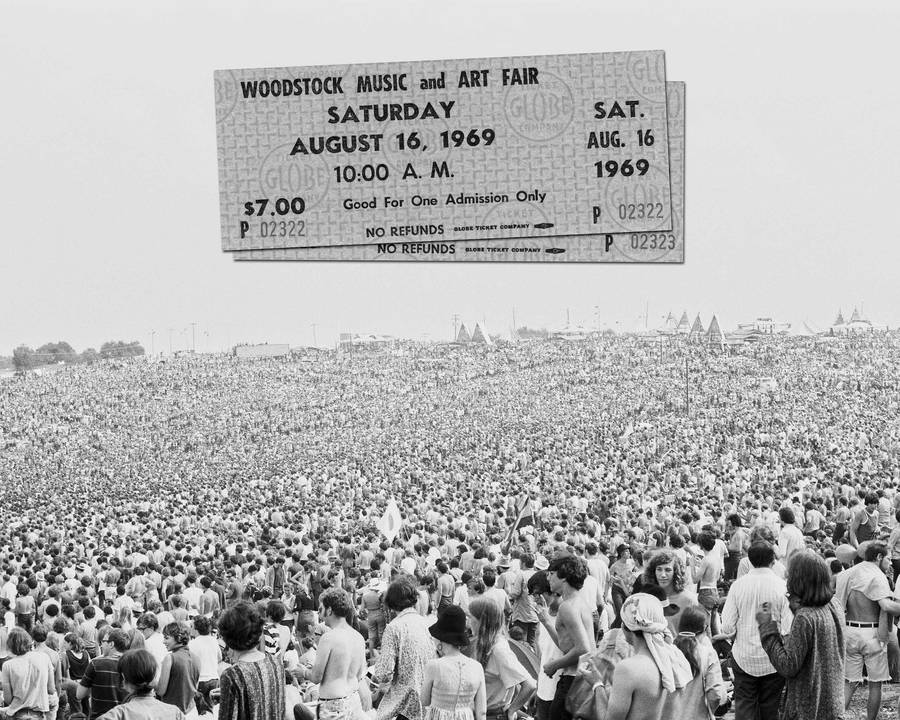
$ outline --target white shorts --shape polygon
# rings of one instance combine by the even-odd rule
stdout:
[[[845,680],[856,683],[863,681],[863,665],[867,669],[868,682],[884,682],[890,680],[887,649],[886,644],[882,644],[878,637],[878,627],[862,628],[844,626],[845,655],[844,668]]]

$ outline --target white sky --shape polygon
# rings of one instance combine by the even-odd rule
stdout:
[[[725,329],[762,314],[825,326],[841,307],[847,316],[859,304],[874,321],[900,324],[898,111],[900,107],[900,8],[889,2],[471,2],[234,2],[46,2],[1,0],[0,37],[0,194],[3,209],[0,272],[0,355],[18,345],[68,339],[78,350],[112,339],[137,340],[166,350],[171,327],[175,350],[190,342],[189,323],[197,322],[199,350],[246,340],[311,344],[314,323],[319,344],[332,344],[340,331],[370,331],[436,339],[448,337],[453,312],[470,324],[485,317],[490,331],[506,333],[515,307],[518,324],[553,327],[564,322],[567,307],[577,322],[591,323],[597,305],[604,321],[633,324],[648,302],[651,325],[667,312],[718,315]],[[648,49],[666,50],[668,78],[687,82],[686,264],[680,266],[554,265],[463,263],[236,263],[221,251],[212,77],[213,69]]]

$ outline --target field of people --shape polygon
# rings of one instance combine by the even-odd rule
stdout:
[[[165,671],[173,673],[174,652],[203,636],[203,617],[221,652],[194,673],[210,701],[233,702],[227,679],[241,667],[241,643],[234,639],[235,612],[260,624],[255,642],[283,662],[269,669],[309,701],[330,681],[305,653],[346,622],[365,637],[364,664],[384,669],[382,634],[412,607],[393,597],[411,582],[416,613],[432,624],[447,604],[463,606],[476,647],[486,623],[468,609],[480,596],[499,598],[501,635],[541,656],[540,636],[548,622],[563,652],[614,653],[620,662],[651,647],[632,640],[635,626],[677,639],[686,608],[705,608],[707,626],[689,634],[733,642],[739,664],[748,621],[762,662],[755,620],[738,607],[742,578],[770,572],[769,589],[780,586],[781,637],[791,638],[789,618],[805,608],[784,599],[785,587],[821,572],[837,607],[857,563],[865,568],[884,561],[885,612],[893,608],[893,559],[900,563],[900,352],[900,334],[880,333],[846,338],[768,337],[721,353],[682,337],[602,336],[576,342],[538,340],[489,346],[400,343],[388,349],[249,360],[223,355],[105,361],[0,380],[0,597],[7,620],[0,635],[0,661],[16,661],[19,627],[56,655],[54,692],[70,714],[85,695],[109,710],[125,696],[102,697],[67,653],[118,657],[145,644]],[[576,589],[587,607],[587,646],[559,627]],[[388,718],[396,676],[383,676],[363,705]],[[748,692],[726,663],[720,698]],[[887,649],[891,679],[900,681],[900,655],[894,627]],[[679,666],[695,649],[675,650],[672,697],[682,697]],[[885,685],[881,716],[897,707],[896,684]],[[866,687],[857,692],[847,719],[864,715]],[[189,713],[204,709],[192,695],[174,702]],[[633,613],[662,613],[660,623],[639,624]],[[522,706],[546,717],[550,709],[523,696]],[[547,699],[540,673],[531,674],[538,700]],[[553,622],[540,617],[543,604],[560,613]],[[623,685],[610,674],[611,704]],[[577,666],[577,655],[551,675]],[[389,522],[391,499],[399,515]]]

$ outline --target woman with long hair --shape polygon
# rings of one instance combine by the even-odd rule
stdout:
[[[718,657],[708,634],[708,616],[703,606],[693,605],[688,607],[682,612],[674,644],[684,655],[690,666],[692,678],[680,692],[668,695],[664,706],[663,717],[679,718],[679,720],[713,720],[715,710],[726,700],[727,694]]]
[[[794,617],[789,634],[782,636],[766,602],[756,615],[761,643],[777,672],[787,679],[781,703],[780,717],[796,720],[814,720],[818,718],[840,719],[844,712],[843,660],[844,656],[843,613],[831,600],[834,594],[831,572],[824,559],[811,550],[805,549],[792,554],[788,564],[786,582],[789,605]]]
[[[676,555],[667,549],[653,551],[648,560],[642,578],[642,586],[657,585],[665,591],[667,598],[667,605],[663,605],[666,618],[673,635],[677,634],[681,614],[687,607],[698,603],[698,599],[695,593],[685,590],[685,578],[684,567]]]
[[[510,713],[523,708],[535,693],[537,683],[516,657],[503,633],[504,624],[502,611],[497,603],[490,598],[478,597],[470,601],[469,618],[473,636],[472,655],[481,665],[484,670],[486,687],[486,720],[506,720]]]

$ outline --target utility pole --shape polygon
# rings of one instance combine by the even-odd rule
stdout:
[[[517,336],[517,332],[516,313],[515,307],[512,308],[513,331],[513,338],[514,340]]]
[[[317,341],[316,330],[317,326],[316,322],[311,324],[313,335],[313,346],[317,348]]]
[[[688,359],[689,358],[685,357],[685,393],[686,411],[686,415],[689,416],[690,414],[690,405],[689,382],[689,368]]]
[[[197,322],[191,322],[192,334],[192,353],[196,353],[195,331]]]
[[[150,357],[152,358],[154,355],[155,347],[154,343],[154,339],[156,332],[155,330],[151,330],[150,332],[151,346],[151,350]]]
[[[459,314],[454,313],[452,316],[453,328],[453,334],[452,341],[456,341],[457,337],[458,329],[458,325],[460,318]]]
[[[172,346],[172,336],[174,329],[169,327],[168,331],[169,335],[169,347],[170,357],[173,353]]]

